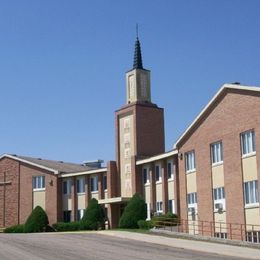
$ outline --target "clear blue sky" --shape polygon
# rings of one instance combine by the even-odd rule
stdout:
[[[144,68],[152,70],[152,101],[165,109],[166,150],[169,150],[180,135],[223,84],[237,81],[247,85],[260,85],[260,0],[242,1],[235,0],[211,1],[171,1],[132,0],[126,1],[46,0],[42,1],[26,0],[2,0],[0,7],[0,106],[1,114],[0,153],[9,153],[76,162],[100,158],[106,160],[115,159],[114,111],[125,104],[125,72],[132,68],[135,36],[135,23],[139,23]]]

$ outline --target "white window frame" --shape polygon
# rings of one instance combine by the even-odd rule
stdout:
[[[192,193],[187,193],[187,200],[188,208],[190,208],[195,207],[193,208],[197,209],[197,192],[190,192]]]
[[[84,213],[85,209],[77,209],[77,219],[78,221],[81,220],[84,215]]]
[[[144,166],[142,173],[143,171],[143,184],[146,185],[150,184],[150,179],[149,168],[145,167]],[[146,173],[146,182],[144,182],[144,176]]]
[[[167,161],[167,179],[169,180],[173,180],[174,178],[174,165],[172,160],[168,160],[170,161]],[[171,170],[170,179],[169,177],[169,165],[171,165]]]
[[[163,213],[163,202],[161,201],[157,201],[156,204],[156,212],[159,213]]]
[[[248,156],[255,155],[256,153],[256,147],[255,136],[255,132],[252,128],[251,130],[246,131],[242,133],[241,134],[241,149],[242,157],[246,157]]]
[[[188,173],[195,172],[196,170],[195,154],[195,150],[191,150],[193,151],[186,152],[185,155],[185,163],[186,173]]]
[[[253,181],[244,182],[244,199],[245,207],[252,206],[258,206],[259,204],[259,199],[258,182],[257,180],[253,180]]]
[[[175,200],[173,199],[169,199],[168,202],[168,213],[170,211],[169,206],[171,203],[171,213],[175,214],[176,213],[175,206]]]
[[[45,190],[45,176],[41,176],[43,175],[39,176],[34,176],[33,179],[33,191],[41,191]]]
[[[158,164],[156,165],[155,166],[155,177],[156,183],[161,183],[162,181],[162,177],[161,166],[162,165]],[[159,169],[159,178],[157,181],[157,171],[156,173],[157,169]]]
[[[219,210],[216,206],[216,204],[217,204],[221,203],[223,206],[223,210],[227,209],[226,208],[225,201],[225,191],[224,187],[216,187],[218,188],[214,188],[213,191],[214,207],[214,211],[218,211]]]
[[[91,176],[90,179],[90,187],[91,193],[97,193],[98,191],[98,175],[93,175],[95,176]],[[92,188],[91,181],[92,179],[93,181],[93,186]],[[93,191],[92,189],[93,187]]]
[[[85,192],[85,177],[78,177],[76,181],[77,194],[84,194]],[[79,192],[78,189],[78,182],[79,184]]]
[[[62,189],[63,191],[63,195],[70,195],[71,193],[72,180],[70,179],[66,179],[64,180],[63,181]],[[64,193],[64,183],[66,183],[66,193]]]
[[[213,166],[216,165],[223,164],[223,145],[222,141],[217,141],[219,142],[212,143],[211,146],[211,161]]]

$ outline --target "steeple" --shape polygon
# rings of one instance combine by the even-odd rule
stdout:
[[[137,37],[135,43],[135,49],[134,58],[133,69],[143,69],[142,60],[141,48],[140,43],[138,36]]]

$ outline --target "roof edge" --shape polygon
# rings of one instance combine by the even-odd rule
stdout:
[[[189,126],[186,129],[183,133],[177,140],[173,146],[173,149],[177,149],[178,145],[191,130],[202,117],[207,111],[216,101],[219,96],[226,90],[230,89],[239,90],[243,90],[260,92],[260,87],[253,86],[249,86],[234,84],[229,84],[227,83],[222,86],[209,102],[202,110]]]

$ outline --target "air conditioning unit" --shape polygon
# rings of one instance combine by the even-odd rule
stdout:
[[[215,203],[214,207],[215,207],[216,210],[218,210],[218,213],[222,213],[223,211],[223,203]]]

